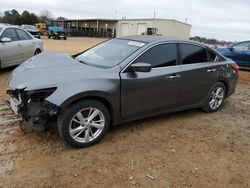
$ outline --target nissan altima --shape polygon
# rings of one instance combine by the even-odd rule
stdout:
[[[31,58],[14,70],[7,82],[10,99],[7,103],[16,114],[33,129],[43,131],[49,128],[50,123],[56,120],[59,133],[63,140],[68,144],[75,147],[85,147],[97,143],[105,134],[110,126],[176,111],[194,108],[201,108],[207,112],[216,112],[223,104],[224,100],[234,93],[238,77],[238,66],[232,61],[206,46],[192,41],[156,36],[130,36],[109,40],[71,57],[63,53],[45,52]]]

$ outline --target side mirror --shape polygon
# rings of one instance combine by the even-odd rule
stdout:
[[[227,48],[231,51],[234,51],[234,48],[232,47]]]
[[[130,67],[130,70],[134,72],[150,72],[152,68],[151,64],[145,63],[134,63],[136,64],[132,64]]]
[[[11,38],[9,38],[5,37],[0,40],[0,41],[4,43],[12,42]]]

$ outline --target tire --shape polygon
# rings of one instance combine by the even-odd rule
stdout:
[[[86,147],[93,145],[99,141],[105,134],[109,128],[110,124],[110,115],[109,111],[106,106],[102,103],[98,101],[94,100],[84,100],[74,104],[63,111],[59,115],[57,127],[60,135],[65,142],[69,145],[73,147],[77,147],[81,148]]]
[[[40,49],[36,49],[35,53],[33,54],[36,55],[38,54],[42,52],[41,51]]]
[[[218,82],[211,88],[207,97],[206,97],[204,105],[202,109],[206,112],[210,112],[209,113],[218,111],[223,104],[226,96],[226,88],[224,84],[220,82]]]

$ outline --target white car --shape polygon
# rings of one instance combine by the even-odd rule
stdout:
[[[10,67],[11,66],[18,65],[24,62],[28,59],[37,54],[42,52],[43,50],[43,44],[42,40],[34,38],[31,34],[17,26],[10,25],[4,24],[0,24],[0,68]]]

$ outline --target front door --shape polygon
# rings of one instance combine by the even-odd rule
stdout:
[[[150,114],[163,111],[174,108],[178,106],[180,91],[180,76],[179,78],[180,68],[177,64],[177,53],[176,44],[162,44],[154,47],[148,50],[132,63],[137,63],[141,62],[151,64],[152,69],[149,73],[135,72],[129,71],[129,67],[126,72],[121,72],[121,115],[123,119],[136,117],[139,116],[150,116]]]
[[[3,67],[10,66],[15,64],[19,62],[22,57],[22,51],[19,46],[19,43],[17,35],[14,28],[9,28],[5,30],[1,36],[1,38],[9,38],[13,41],[9,42],[0,43],[1,57],[1,63]]]

